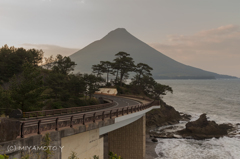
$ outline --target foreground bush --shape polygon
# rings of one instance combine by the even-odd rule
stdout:
[[[124,159],[120,156],[117,156],[117,154],[114,154],[114,153],[110,151],[109,154],[110,159]]]

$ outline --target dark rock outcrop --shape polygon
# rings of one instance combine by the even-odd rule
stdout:
[[[203,139],[216,137],[217,138],[221,137],[228,134],[228,130],[233,128],[231,125],[227,124],[222,124],[218,125],[215,121],[208,121],[206,115],[207,114],[202,114],[198,120],[192,122],[188,122],[185,129],[178,131],[178,134],[185,138],[190,136],[195,139]]]
[[[0,142],[10,141],[11,140],[15,140],[19,134],[20,130],[20,122],[16,120],[12,119],[4,118],[0,118]]]
[[[182,118],[181,121],[187,121],[191,120],[191,118],[192,116],[187,114],[183,114],[182,112],[182,114],[180,113]]]
[[[147,113],[146,116],[146,125],[148,130],[151,129],[162,126],[167,125],[172,125],[178,123],[181,118],[181,116],[179,112],[175,110],[172,106],[169,106],[164,103],[161,107],[160,109],[154,109]]]
[[[154,142],[158,142],[159,141],[155,138],[154,138],[150,141]]]

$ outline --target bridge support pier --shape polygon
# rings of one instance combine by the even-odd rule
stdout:
[[[146,119],[145,114],[144,116],[134,122],[130,124],[108,133],[108,150],[113,152],[115,154],[119,155],[125,159],[145,159],[145,152],[146,136],[145,138],[146,132]]]

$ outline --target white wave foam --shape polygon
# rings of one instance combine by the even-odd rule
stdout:
[[[240,115],[240,100],[239,95],[240,85],[239,80],[183,80],[162,80],[158,82],[169,85],[173,88],[174,92],[173,94],[168,94],[164,97],[164,101],[170,105],[172,105],[176,110],[192,115],[191,121],[197,120],[202,113],[206,113],[209,118],[208,120],[214,120],[217,124],[227,123],[231,123],[238,127],[235,133],[234,131],[233,133],[234,138],[224,137],[225,138],[207,140],[203,141],[180,139],[163,139],[159,140],[159,143],[155,150],[159,154],[160,154],[158,159],[240,159],[240,127],[235,124],[240,123],[239,113]]]
[[[155,149],[156,153],[160,156],[159,157],[155,159],[240,159],[240,140],[239,138],[235,138],[223,137],[224,138],[216,139],[215,138],[208,140],[204,140],[182,139],[158,139],[159,143]]]

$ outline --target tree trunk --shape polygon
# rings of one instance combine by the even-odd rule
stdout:
[[[137,73],[136,78],[136,85],[140,84],[139,83],[139,75]]]
[[[108,82],[109,70],[107,73],[107,85],[108,83]]]
[[[121,72],[120,81],[120,86],[122,86],[122,79],[124,74],[122,73]]]
[[[117,69],[116,79],[115,77],[115,83],[117,81],[118,75],[118,71]]]

